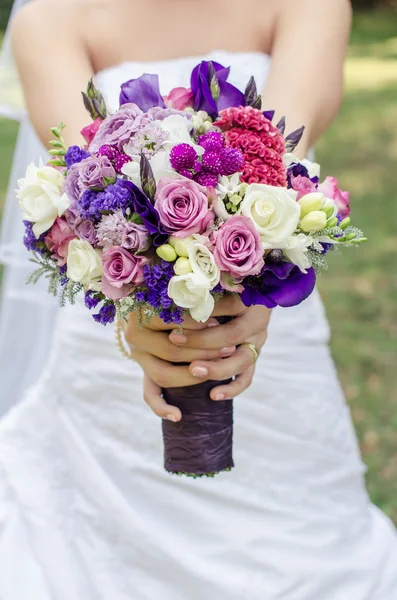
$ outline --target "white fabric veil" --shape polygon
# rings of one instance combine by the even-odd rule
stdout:
[[[13,61],[8,27],[4,40],[0,61],[0,116],[19,121],[20,125],[3,216],[0,239],[0,262],[4,265],[4,269],[0,299],[0,417],[6,413],[9,408],[20,400],[28,387],[34,383],[44,368],[48,355],[58,306],[56,300],[47,294],[46,281],[42,281],[35,286],[26,286],[25,281],[33,266],[29,261],[29,254],[23,244],[23,231],[22,216],[15,196],[16,180],[23,176],[27,165],[32,161],[36,162],[41,157],[46,158],[46,150],[38,139],[27,117],[23,102],[23,97],[17,71]],[[15,0],[9,24],[18,10],[30,0]]]

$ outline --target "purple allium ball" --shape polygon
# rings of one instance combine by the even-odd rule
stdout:
[[[213,152],[217,152],[217,153],[221,152],[225,145],[225,141],[223,135],[219,132],[211,131],[198,137],[198,143],[206,150]]]
[[[179,172],[184,168],[192,168],[197,158],[197,154],[194,148],[190,144],[182,143],[173,147],[170,154],[170,160],[172,168]]]
[[[204,170],[217,175],[221,174],[223,170],[223,162],[221,158],[221,154],[217,152],[204,151],[205,152],[202,158],[202,165]]]
[[[119,153],[118,149],[114,146],[108,145],[104,145],[100,147],[98,151],[98,155],[105,156],[106,156],[112,161],[116,159],[119,154]]]
[[[222,175],[228,176],[233,174],[242,170],[244,164],[244,160],[242,152],[237,148],[228,147],[224,149],[221,155],[222,170],[221,171]]]
[[[203,172],[194,177],[196,182],[205,187],[214,187],[217,185],[218,181],[218,176],[208,172]]]
[[[65,155],[65,160],[67,168],[70,169],[73,164],[79,163],[86,158],[87,158],[91,155],[88,152],[75,145],[68,148],[68,149]]]
[[[122,168],[126,163],[131,162],[131,158],[127,155],[123,153],[119,153],[115,159],[114,160],[114,167],[117,173],[122,173]]]

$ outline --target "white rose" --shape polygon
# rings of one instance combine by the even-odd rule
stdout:
[[[193,319],[199,322],[204,322],[208,320],[214,308],[214,299],[210,293],[210,287],[206,278],[195,273],[188,273],[188,274],[172,277],[168,286],[168,294],[174,301],[176,305],[182,308],[188,308]]]
[[[308,254],[308,248],[312,245],[313,241],[311,237],[301,233],[290,237],[287,242],[287,244],[282,250],[287,259],[299,267],[302,272],[306,274],[308,267],[309,269],[312,265],[310,258]]]
[[[203,276],[208,282],[210,289],[212,289],[220,282],[220,270],[216,264],[214,256],[206,246],[198,242],[194,242],[188,246],[188,254],[189,260],[193,273]]]
[[[85,289],[90,289],[100,291],[101,287],[102,268],[101,255],[100,251],[94,249],[88,241],[75,239],[69,243],[67,261],[67,277],[71,280],[82,284]]]
[[[41,160],[39,168],[32,164],[28,166],[25,177],[18,180],[18,186],[17,197],[22,210],[24,219],[33,223],[33,233],[37,238],[43,233],[49,230],[56,220],[57,216],[62,216],[69,206],[70,201],[67,195],[62,193],[62,189],[64,182],[64,177],[58,170],[52,167],[46,166],[44,166]]]
[[[252,220],[261,237],[262,244],[264,249],[273,249],[285,247],[289,238],[296,229],[300,218],[300,207],[296,201],[297,193],[292,190],[288,190],[284,188],[255,183],[247,186],[245,197],[241,204],[241,213]]]
[[[286,153],[283,158],[284,165],[288,168],[293,164],[300,164],[304,166],[308,171],[309,178],[320,177],[320,166],[319,164],[306,159],[301,160],[292,153]]]

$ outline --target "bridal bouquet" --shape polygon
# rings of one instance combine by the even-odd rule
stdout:
[[[185,313],[203,323],[211,316],[216,300],[226,293],[238,294],[246,306],[261,304],[269,308],[296,306],[313,292],[317,271],[326,268],[326,253],[343,245],[356,245],[365,241],[361,232],[350,225],[349,193],[338,190],[337,180],[329,177],[319,184],[320,166],[292,154],[302,135],[303,127],[285,137],[285,119],[273,125],[274,112],[263,112],[253,77],[243,93],[228,82],[229,70],[216,62],[203,62],[193,69],[190,89],[177,88],[162,97],[157,76],[147,74],[121,85],[120,109],[109,115],[103,98],[91,80],[83,99],[93,121],[82,132],[87,145],[66,147],[62,135],[63,125],[53,129],[52,158],[46,165],[30,165],[19,183],[18,198],[23,211],[26,230],[24,242],[38,267],[29,280],[34,283],[42,275],[48,276],[50,293],[59,294],[61,303],[72,302],[81,290],[96,322],[104,324],[127,319],[130,312],[137,312],[143,320],[158,315],[166,324],[182,324]],[[210,402],[209,391],[220,382],[207,382],[200,385],[163,391],[167,401],[181,408],[183,416],[181,423],[163,422],[166,470],[193,475],[209,475],[232,468],[232,402]]]

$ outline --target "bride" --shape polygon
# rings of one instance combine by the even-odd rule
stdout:
[[[42,375],[0,424],[0,599],[5,600],[284,600],[394,600],[397,596],[397,536],[390,521],[368,501],[356,439],[328,350],[328,325],[317,293],[293,309],[276,309],[271,316],[260,306],[244,311],[233,303],[218,310],[237,315],[232,324],[193,330],[186,327],[181,337],[155,326],[141,330],[132,319],[127,334],[137,365],[118,354],[112,329],[98,326],[83,306],[62,309],[57,318],[49,358]],[[305,154],[331,121],[340,103],[343,65],[351,12],[347,0],[301,0],[298,5],[290,0],[214,0],[70,0],[63,2],[35,0],[18,12],[12,26],[13,49],[22,80],[29,116],[40,139],[46,144],[50,126],[66,121],[65,137],[70,144],[80,142],[79,130],[88,123],[80,95],[93,73],[110,109],[116,109],[120,83],[146,72],[159,74],[163,95],[175,86],[186,86],[191,69],[203,58],[231,66],[231,82],[242,88],[251,73],[264,91],[264,105],[286,115],[289,129],[306,124],[301,153]],[[141,366],[145,374],[144,398],[158,416],[178,420],[182,415],[161,398],[159,386],[188,385],[205,380],[237,376],[232,384],[215,388],[213,399],[237,396],[235,426],[235,470],[207,480],[170,477],[162,468],[162,443],[159,419],[143,403]],[[254,379],[251,353],[237,346],[246,340],[262,348]],[[189,367],[169,365],[178,356],[191,363]]]

